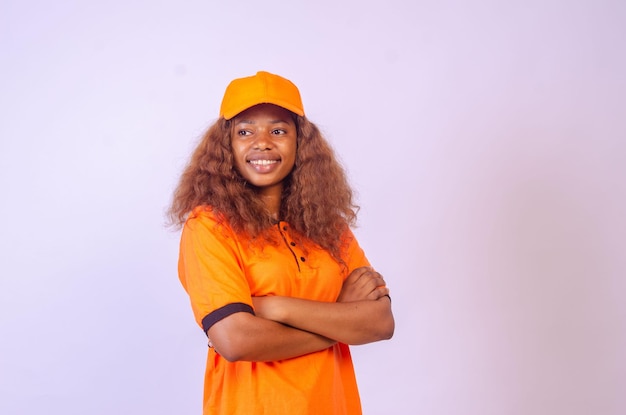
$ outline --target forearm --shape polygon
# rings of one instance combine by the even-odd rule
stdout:
[[[330,303],[287,297],[270,297],[272,305],[261,310],[262,316],[305,331],[316,333],[322,336],[347,344],[363,344],[391,338],[395,327],[389,297],[385,296],[375,300]],[[263,314],[266,309],[268,314]]]
[[[295,357],[326,349],[336,343],[335,341],[320,335],[282,324],[278,322],[265,319],[246,313],[237,313],[215,324],[208,333],[212,343],[218,353],[230,361],[276,361]]]

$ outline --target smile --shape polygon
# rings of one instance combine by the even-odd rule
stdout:
[[[265,166],[278,163],[280,161],[278,160],[249,160],[248,163],[259,166]]]

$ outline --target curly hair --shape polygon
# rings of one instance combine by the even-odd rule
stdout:
[[[355,223],[358,206],[353,203],[353,193],[348,183],[345,172],[337,160],[332,149],[316,125],[304,117],[293,114],[297,128],[297,145],[295,166],[284,180],[279,219],[288,222],[295,231],[330,252],[332,256],[341,262],[342,234]],[[181,227],[195,207],[204,206],[228,222],[234,231],[244,233],[253,238],[268,238],[263,232],[276,223],[257,194],[258,189],[247,183],[235,167],[231,144],[231,121],[220,117],[206,132],[191,157],[174,192],[172,203],[168,211],[170,224]]]

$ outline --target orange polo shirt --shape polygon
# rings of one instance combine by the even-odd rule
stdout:
[[[354,268],[370,265],[352,233],[348,231],[343,237],[350,241],[342,256],[347,265],[347,269],[336,262],[328,252],[309,242],[297,239],[286,222],[280,222],[271,230],[277,238],[279,244],[252,245],[249,239],[237,234],[225,223],[219,224],[214,214],[208,209],[197,208],[187,221],[182,232],[179,263],[179,279],[189,295],[196,322],[205,330],[218,320],[236,312],[253,312],[251,297],[270,295],[287,296],[334,303],[340,292],[343,281]],[[228,362],[211,347],[208,351],[204,390],[204,415],[283,415],[304,414],[327,415],[361,415],[360,401],[349,348],[344,344],[339,343],[327,349],[295,358],[272,362]]]

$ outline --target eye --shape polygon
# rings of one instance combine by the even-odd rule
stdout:
[[[246,130],[241,129],[243,130],[239,130],[235,133],[239,136],[247,136],[251,134],[251,132]]]
[[[272,134],[277,135],[281,135],[286,134],[286,131],[283,129],[274,129],[273,131],[272,129]]]

